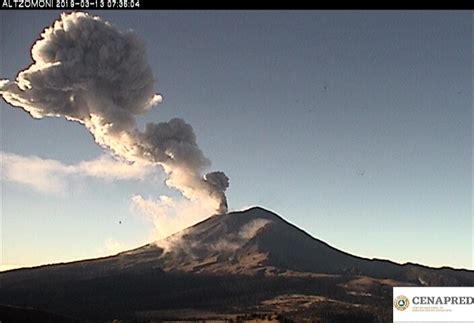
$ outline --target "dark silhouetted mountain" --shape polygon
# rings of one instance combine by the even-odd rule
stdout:
[[[119,318],[138,319],[182,318],[187,315],[201,318],[236,311],[243,313],[286,313],[293,319],[311,318],[324,320],[325,315],[346,315],[348,319],[357,318],[367,321],[389,320],[391,311],[391,291],[393,286],[412,285],[447,286],[474,286],[474,272],[449,268],[432,268],[415,264],[398,264],[385,260],[361,258],[336,249],[326,243],[311,236],[274,213],[258,207],[243,211],[213,216],[176,234],[139,248],[108,257],[7,271],[0,274],[0,303],[33,307],[82,318],[105,319]],[[183,315],[184,309],[197,311]]]

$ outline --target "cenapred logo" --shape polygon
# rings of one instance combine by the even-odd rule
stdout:
[[[393,305],[392,309],[393,315],[393,322],[445,322],[465,322],[474,323],[474,287],[418,287],[420,286],[399,287],[393,286]]]
[[[400,311],[402,311],[406,310],[409,306],[410,303],[408,298],[406,296],[402,295],[400,295],[395,298],[393,303],[395,308]]]

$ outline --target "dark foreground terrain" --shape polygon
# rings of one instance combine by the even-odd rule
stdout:
[[[192,320],[274,322],[280,321],[347,322],[392,322],[392,286],[474,286],[474,272],[447,268],[436,269],[413,264],[400,265],[389,261],[361,258],[342,252],[310,236],[273,213],[260,208],[253,208],[246,211],[214,216],[185,230],[155,243],[110,257],[53,265],[7,271],[0,274],[0,322],[66,322],[85,321],[96,322],[117,320],[127,322],[188,321]]]

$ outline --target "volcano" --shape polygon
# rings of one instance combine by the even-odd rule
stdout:
[[[361,258],[339,250],[311,236],[274,213],[259,207],[255,207],[244,211],[216,215],[168,237],[139,248],[108,257],[0,272],[0,304],[31,308],[82,319],[95,320],[125,319],[149,321],[157,319],[214,319],[228,315],[264,315],[294,320],[314,319],[331,321],[331,317],[380,321],[391,320],[391,290],[393,286],[474,286],[474,271],[447,268],[433,268],[411,263],[399,264],[386,260]]]

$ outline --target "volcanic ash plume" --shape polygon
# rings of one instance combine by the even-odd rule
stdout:
[[[182,119],[173,119],[168,122],[152,123],[147,124],[144,133],[137,128],[136,116],[144,113],[154,105],[162,101],[162,95],[155,93],[152,70],[147,61],[144,43],[131,32],[121,32],[109,23],[97,17],[93,17],[81,12],[64,14],[50,27],[45,29],[33,46],[31,52],[34,63],[18,74],[16,81],[0,80],[0,94],[9,104],[23,109],[33,117],[39,119],[46,116],[61,117],[83,124],[90,132],[98,144],[109,149],[117,156],[129,162],[160,164],[168,175],[166,183],[169,187],[176,188],[188,199],[205,201],[213,204],[213,208],[220,213],[227,212],[226,198],[224,193],[229,184],[227,176],[221,172],[212,172],[204,176],[200,174],[211,164],[198,147],[193,128]]]

